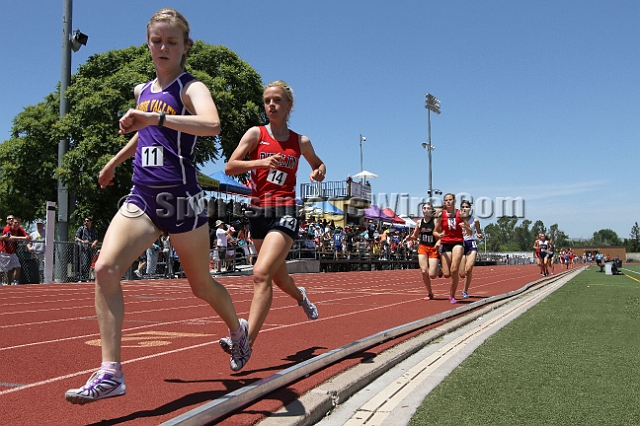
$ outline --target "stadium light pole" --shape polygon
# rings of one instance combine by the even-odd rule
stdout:
[[[422,144],[423,148],[427,149],[428,153],[429,169],[429,197],[430,201],[433,196],[432,177],[432,151],[435,149],[431,143],[431,127],[430,116],[431,112],[438,114],[440,114],[440,100],[434,96],[430,94],[426,94],[425,107],[428,111],[428,142]]]
[[[360,135],[359,141],[360,149],[360,164],[361,172],[364,171],[363,166],[363,147],[362,142],[365,141],[366,141],[366,137],[361,134]],[[361,184],[364,184],[364,178],[365,177],[361,178]]]
[[[73,0],[63,0],[62,33],[61,79],[60,84],[60,121],[70,110],[68,99],[66,97],[66,91],[71,82],[71,59],[72,51],[78,51],[81,46],[86,44],[89,37],[77,30],[72,33],[72,20]],[[69,197],[67,186],[58,177],[57,186],[57,201],[58,207],[56,237],[58,241],[67,241],[68,235]],[[58,150],[58,167],[62,167],[63,163],[63,158],[69,148],[69,139],[64,139],[59,141]]]

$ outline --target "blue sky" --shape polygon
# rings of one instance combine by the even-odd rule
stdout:
[[[297,97],[290,128],[307,135],[328,167],[327,180],[341,180],[360,171],[359,134],[363,135],[364,168],[380,176],[371,181],[374,194],[406,193],[415,198],[425,197],[428,186],[428,156],[421,143],[427,141],[427,113],[423,105],[426,92],[440,98],[442,115],[432,115],[433,186],[446,192],[469,193],[476,198],[523,197],[526,219],[543,221],[547,227],[555,223],[572,238],[589,238],[597,229],[610,228],[626,239],[635,221],[640,221],[637,170],[640,148],[640,1],[529,1],[293,1],[275,0],[268,2],[190,0],[186,1],[116,0],[105,2],[74,0],[73,26],[90,36],[88,44],[73,55],[73,71],[92,54],[144,43],[147,19],[160,7],[177,7],[191,23],[193,38],[229,47],[261,73],[264,83],[282,78],[292,86]],[[8,139],[12,120],[25,106],[36,104],[54,90],[60,78],[62,0],[1,1],[6,19],[2,28],[4,65],[1,70],[0,140]],[[309,169],[305,162],[298,173],[298,182],[307,182]],[[208,164],[202,169],[209,174],[224,168],[223,164]]]

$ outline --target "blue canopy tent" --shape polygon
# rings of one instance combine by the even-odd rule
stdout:
[[[251,189],[243,185],[237,181],[230,177],[225,174],[224,171],[218,171],[208,176],[219,182],[219,188],[217,191],[235,194],[244,195],[251,195],[252,192]]]

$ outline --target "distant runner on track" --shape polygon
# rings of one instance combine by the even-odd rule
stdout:
[[[444,277],[451,278],[449,301],[453,304],[457,303],[455,296],[459,280],[458,274],[460,273],[460,277],[464,277],[464,271],[459,270],[464,251],[464,240],[462,232],[462,228],[464,221],[460,215],[460,211],[455,208],[456,200],[454,194],[449,193],[444,196],[444,207],[442,211],[441,217],[436,219],[436,227],[435,232],[436,236],[440,238],[441,248],[441,265]]]
[[[404,241],[411,240],[419,240],[418,253],[418,259],[423,281],[427,290],[427,295],[424,300],[433,300],[434,296],[431,285],[431,279],[435,279],[438,274],[438,270],[439,256],[437,239],[433,232],[435,228],[434,211],[432,204],[428,202],[422,205],[423,218],[419,219],[413,233],[406,237]]]
[[[472,279],[474,267],[477,255],[477,244],[475,236],[476,234],[479,238],[483,238],[479,220],[475,217],[471,215],[471,210],[472,206],[471,202],[467,200],[463,200],[461,203],[461,214],[466,223],[463,227],[464,247],[464,254],[460,269],[464,273],[460,276],[464,279],[464,287],[462,293],[462,297],[465,299],[469,297],[468,292]]]

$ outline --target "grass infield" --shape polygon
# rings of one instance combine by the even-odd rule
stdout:
[[[426,397],[409,425],[639,425],[640,420],[640,267],[623,266],[624,275],[613,276],[598,272],[598,268],[591,266],[491,337],[483,344]]]

